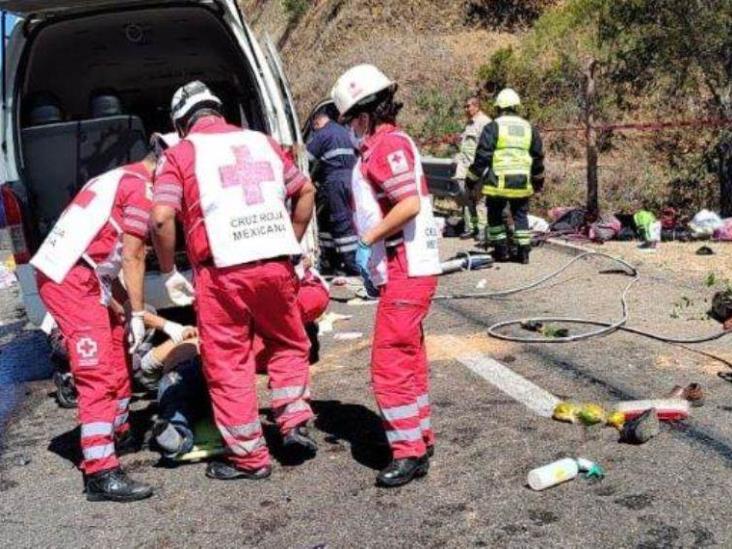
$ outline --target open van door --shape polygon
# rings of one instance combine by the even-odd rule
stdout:
[[[0,9],[26,17],[37,16],[45,16],[65,13],[71,11],[80,11],[113,6],[140,4],[150,4],[149,0],[0,0]]]
[[[266,33],[264,39],[267,59],[273,72],[279,86],[281,94],[285,100],[285,108],[290,128],[297,144],[302,146],[303,140],[296,110],[290,88],[279,53],[270,35]],[[306,164],[302,164],[300,168],[307,168]]]
[[[304,174],[309,173],[309,163],[294,102],[288,82],[279,53],[268,32],[264,37],[264,41],[266,49],[266,58],[279,87],[280,93],[283,99],[289,128],[294,139],[294,150],[298,166]],[[317,255],[318,251],[317,224],[314,216],[303,242],[306,248]]]

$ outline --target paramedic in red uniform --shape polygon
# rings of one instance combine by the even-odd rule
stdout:
[[[440,267],[437,243],[437,232],[418,150],[412,141],[395,123],[402,105],[393,99],[398,87],[373,65],[359,65],[344,73],[337,82],[332,93],[333,100],[358,137],[362,138],[361,159],[355,168],[352,183],[354,202],[354,221],[360,238],[357,261],[363,276],[380,288],[380,299],[376,315],[371,363],[372,385],[383,419],[387,437],[393,453],[393,461],[377,476],[377,483],[388,487],[402,485],[428,473],[429,459],[434,450],[434,436],[430,421],[428,366],[422,323],[428,312],[436,289]]]
[[[145,334],[143,292],[145,245],[151,208],[152,186],[151,180],[156,164],[156,156],[150,153],[142,162],[125,166],[102,175],[88,182],[64,212],[32,260],[37,272],[37,280],[41,299],[58,326],[67,343],[71,369],[78,393],[78,410],[81,427],[82,470],[85,475],[85,490],[89,501],[107,500],[125,502],[140,500],[152,496],[152,487],[128,478],[120,467],[117,454],[129,434],[128,409],[131,391],[123,320],[109,308],[113,284],[121,269],[130,300],[129,347],[132,351],[140,344]]]
[[[194,299],[192,286],[174,269],[175,215],[181,216],[188,254],[194,271],[195,303],[204,371],[212,401],[215,421],[231,454],[223,461],[209,463],[206,475],[219,480],[267,478],[271,473],[270,458],[259,419],[252,343],[255,331],[263,336],[272,353],[268,367],[273,412],[287,449],[309,457],[318,450],[306,427],[313,415],[310,405],[308,352],[309,344],[297,306],[296,279],[290,257],[303,253],[299,244],[313,215],[314,187],[276,143],[265,134],[228,125],[221,114],[221,101],[201,82],[191,82],[177,91],[172,101],[171,116],[182,141],[163,155],[156,174],[153,216],[153,239],[171,299],[182,304]],[[287,212],[286,199],[292,199],[292,216]]]

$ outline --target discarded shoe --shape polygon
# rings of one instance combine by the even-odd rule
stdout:
[[[396,487],[404,485],[410,482],[415,478],[424,476],[428,473],[429,467],[429,459],[426,454],[419,458],[413,458],[395,459],[384,469],[377,476],[377,485],[384,487]]]
[[[206,472],[206,477],[217,480],[262,480],[271,476],[272,468],[268,465],[255,470],[247,470],[238,468],[224,461],[213,461],[208,464]]]
[[[696,251],[696,255],[702,256],[706,256],[715,255],[715,253],[711,247],[705,245],[703,246],[702,246]]]
[[[636,418],[625,423],[621,431],[620,441],[631,444],[643,444],[660,433],[660,423],[655,409],[649,409]]]
[[[116,468],[99,472],[88,476],[86,480],[86,496],[88,501],[111,501],[124,503],[142,500],[152,496],[153,492],[152,487],[146,484],[131,480],[120,468]]]
[[[294,428],[284,437],[283,444],[286,449],[302,452],[303,454],[313,456],[317,453],[318,447],[316,441],[310,436],[308,428],[304,425],[299,426]]]

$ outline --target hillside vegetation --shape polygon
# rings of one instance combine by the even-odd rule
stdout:
[[[281,49],[301,116],[328,93],[338,74],[355,63],[372,61],[400,82],[400,93],[407,105],[402,122],[424,143],[447,142],[462,126],[461,102],[468,93],[480,92],[490,114],[490,100],[501,87],[511,85],[524,97],[524,113],[544,130],[548,159],[549,183],[538,205],[583,204],[585,188],[584,132],[551,131],[562,128],[583,126],[585,69],[590,60],[596,60],[597,98],[594,109],[597,124],[695,120],[732,118],[732,3],[728,0],[591,0],[527,1],[475,0],[461,1],[245,0],[241,3],[256,32],[269,32]],[[614,211],[633,211],[642,206],[656,208],[670,204],[690,213],[702,206],[715,207],[720,203],[720,181],[732,168],[732,137],[723,124],[649,132],[601,130],[599,134],[601,206]],[[431,153],[450,154],[450,145],[426,146]],[[732,215],[732,188],[729,195],[727,211]]]

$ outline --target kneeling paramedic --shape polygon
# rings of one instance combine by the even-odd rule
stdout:
[[[84,474],[87,499],[91,501],[108,500],[126,502],[148,498],[153,492],[150,486],[130,479],[120,467],[115,446],[129,432],[128,407],[131,393],[127,351],[124,344],[124,320],[110,309],[113,283],[121,271],[129,296],[131,308],[129,327],[130,348],[133,352],[145,335],[143,293],[145,248],[151,205],[152,177],[157,157],[152,153],[141,162],[115,169],[88,182],[65,210],[31,262],[36,269],[40,298],[57,324],[68,348],[71,370],[78,394],[78,411],[81,427],[82,470]]]
[[[438,250],[438,235],[419,153],[414,143],[395,123],[402,104],[393,100],[398,86],[373,65],[358,65],[340,76],[332,92],[334,102],[357,136],[364,139],[361,150],[361,159],[354,169],[352,184],[355,224],[360,238],[357,261],[365,279],[370,279],[381,291],[376,316],[371,363],[372,384],[394,459],[377,477],[377,483],[384,486],[400,486],[428,473],[430,455],[434,450],[434,436],[430,421],[428,365],[422,323],[428,312],[437,286],[436,275],[441,272]]]
[[[311,456],[318,448],[305,427],[311,418],[308,357],[309,344],[296,304],[297,287],[290,256],[301,254],[300,243],[313,213],[314,188],[274,140],[263,134],[229,125],[221,115],[222,103],[202,82],[192,82],[175,92],[171,109],[172,120],[183,141],[165,152],[156,176],[153,217],[154,229],[153,239],[171,299],[185,304],[193,298],[191,285],[175,270],[174,257],[176,233],[175,215],[179,213],[184,230],[188,255],[194,271],[196,311],[204,373],[208,385],[216,424],[230,452],[226,460],[209,463],[206,476],[217,479],[264,479],[271,474],[270,458],[259,420],[252,343],[256,330],[272,349],[269,371],[273,412],[287,449]],[[292,218],[285,204],[288,198],[292,200]]]
[[[507,88],[498,93],[495,104],[499,115],[484,128],[479,141],[475,159],[468,172],[468,179],[483,182],[482,192],[487,198],[489,243],[494,247],[494,260],[503,262],[509,260],[508,234],[503,215],[506,205],[510,208],[515,227],[515,237],[518,250],[516,259],[519,263],[528,264],[531,250],[531,234],[528,217],[530,196],[544,189],[544,155],[542,142],[538,130],[527,121],[516,114],[521,100],[514,90]]]

